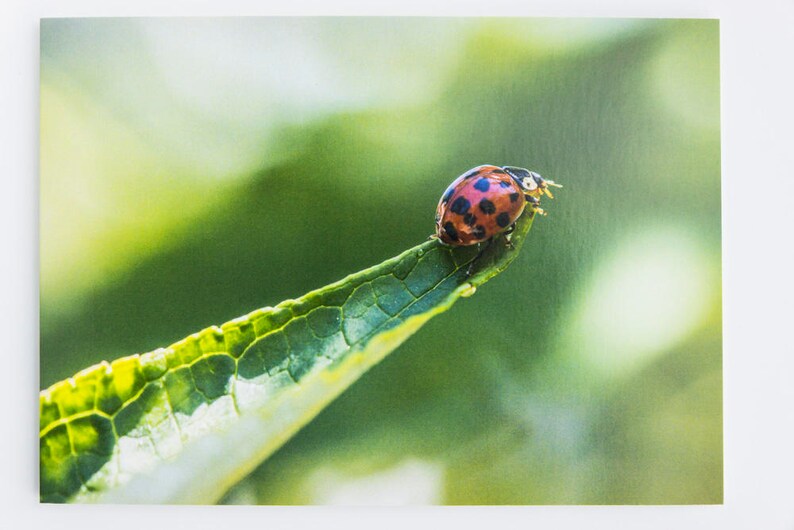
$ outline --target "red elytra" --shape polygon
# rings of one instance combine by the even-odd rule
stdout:
[[[543,193],[551,197],[547,185],[559,186],[550,181],[546,181],[538,174],[522,168],[503,166],[483,165],[470,170],[453,181],[442,196],[436,211],[436,236],[446,244],[454,246],[466,246],[483,242],[509,229],[524,211],[529,201],[531,210],[541,212],[538,199]]]

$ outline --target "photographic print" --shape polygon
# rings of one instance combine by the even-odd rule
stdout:
[[[550,18],[248,17],[244,18],[70,18],[40,20],[40,501],[47,503],[326,505],[722,504],[723,498],[719,22],[705,19],[556,19]]]

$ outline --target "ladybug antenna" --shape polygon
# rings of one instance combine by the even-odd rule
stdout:
[[[540,193],[545,195],[553,199],[553,195],[549,189],[549,186],[561,188],[563,186],[554,182],[554,181],[545,179],[539,174],[534,172],[530,172],[530,177],[531,177]]]

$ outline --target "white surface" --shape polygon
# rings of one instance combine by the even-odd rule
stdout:
[[[473,528],[492,527],[613,529],[617,524],[629,528],[737,528],[794,529],[794,342],[792,338],[794,246],[782,243],[794,227],[794,149],[792,143],[794,116],[794,73],[791,68],[791,53],[794,48],[794,4],[789,0],[730,1],[702,0],[605,1],[591,4],[583,0],[539,0],[528,6],[516,0],[427,3],[419,0],[402,0],[379,4],[363,0],[330,3],[301,0],[270,6],[255,0],[204,2],[141,0],[122,3],[103,0],[7,0],[0,5],[0,132],[0,182],[2,318],[7,333],[3,342],[3,378],[0,388],[4,416],[0,469],[0,528],[119,528],[216,528],[220,526],[335,528]],[[38,389],[37,193],[38,18],[57,16],[210,16],[255,14],[356,14],[697,17],[721,18],[722,45],[724,334],[725,398],[725,506],[704,507],[525,507],[503,508],[352,508],[39,506],[36,479],[36,404]],[[753,206],[757,198],[764,208]]]

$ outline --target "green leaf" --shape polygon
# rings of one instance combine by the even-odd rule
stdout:
[[[250,472],[364,373],[402,343],[432,317],[447,310],[458,298],[472,295],[477,287],[506,268],[516,256],[534,219],[529,212],[520,218],[511,237],[512,249],[499,237],[479,255],[476,247],[448,247],[435,240],[428,241],[388,260],[296,299],[261,309],[217,327],[210,327],[168,347],[95,365],[40,392],[40,496],[44,502],[209,503],[217,501],[230,486]]]

